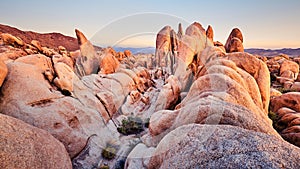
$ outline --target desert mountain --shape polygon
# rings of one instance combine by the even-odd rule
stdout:
[[[23,31],[13,27],[1,24],[0,25],[0,32],[4,33],[8,33],[14,36],[21,38],[25,43],[29,43],[33,40],[35,40],[39,41],[42,46],[44,46],[55,49],[58,49],[58,46],[64,46],[67,50],[72,51],[78,50],[79,48],[78,42],[76,38],[72,37],[66,36],[60,33],[47,33],[43,34],[30,31]]]

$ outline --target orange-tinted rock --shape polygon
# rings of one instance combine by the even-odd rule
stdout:
[[[278,97],[272,98],[270,104],[271,102],[270,107],[273,112],[277,112],[281,107],[286,107],[294,110],[295,111],[300,112],[300,93],[298,92],[288,92],[290,93],[286,93]]]
[[[8,71],[6,64],[1,60],[0,61],[0,87],[1,87],[7,75]]]
[[[231,40],[229,45],[227,46],[228,48],[226,49],[227,53],[240,52],[244,52],[244,49],[243,44],[240,39],[239,39],[235,37],[234,36]]]
[[[0,164],[1,168],[47,168],[60,169],[64,168],[67,169],[72,169],[71,161],[67,152],[65,148],[62,143],[57,140],[51,135],[45,131],[27,124],[20,120],[4,115],[0,114],[0,131],[1,135],[0,140],[1,143],[0,148]]]
[[[238,28],[234,28],[231,32],[226,42],[225,47],[227,53],[236,52],[242,52],[244,51],[243,44],[243,36],[241,32]]]
[[[39,49],[37,50],[41,52],[42,51],[42,47],[39,41],[36,40],[32,40],[31,43],[31,45],[35,47],[37,49]]]
[[[206,31],[206,34],[207,38],[213,42],[215,41],[213,41],[214,35],[213,29],[211,25],[209,25]]]
[[[106,51],[104,55],[102,57],[100,64],[100,73],[105,74],[110,74],[116,72],[116,71],[119,67],[119,61],[114,57],[116,56],[112,55],[109,51]]]
[[[270,98],[280,96],[283,94],[281,92],[273,88],[271,88],[270,91]]]
[[[0,37],[2,40],[4,44],[9,45],[16,47],[21,47],[25,45],[25,44],[22,39],[19,38],[7,33],[2,33],[0,36]]]
[[[281,65],[280,68],[280,76],[283,77],[290,78],[294,80],[296,79],[299,73],[299,65],[295,62],[287,60],[284,60]]]
[[[130,50],[125,50],[124,53],[126,57],[130,57],[132,54]]]

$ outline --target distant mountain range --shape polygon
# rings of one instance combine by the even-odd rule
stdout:
[[[251,48],[249,49],[245,49],[245,52],[247,52],[251,54],[265,56],[274,56],[282,54],[288,55],[292,57],[296,57],[300,56],[300,48],[294,49],[289,48],[277,49],[273,50],[271,49],[265,49]],[[153,54],[155,53],[155,49],[154,47],[138,48],[133,48],[127,47],[129,48],[123,47],[114,47],[114,48],[117,52],[127,50],[129,50],[134,54],[142,53],[147,54]]]
[[[282,54],[288,55],[292,57],[296,57],[300,56],[300,48],[293,49],[289,48],[277,49],[264,49],[252,48],[250,49],[245,49],[245,53],[246,52],[257,55],[266,56],[274,56]]]
[[[129,47],[113,47],[116,52],[118,52],[126,50],[130,50],[133,54],[137,54],[141,53],[146,54],[154,54],[155,52],[155,48],[153,47],[135,48]]]

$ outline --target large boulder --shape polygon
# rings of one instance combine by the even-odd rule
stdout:
[[[14,36],[8,33],[1,33],[0,35],[0,39],[2,39],[3,43],[7,45],[10,45],[16,47],[21,47],[25,45],[25,44],[21,38],[17,37]]]
[[[183,126],[171,132],[166,136],[162,140],[157,147],[150,161],[148,166],[150,169],[159,168],[163,169],[164,168],[253,168],[299,168],[300,166],[298,162],[299,159],[300,149],[288,143],[277,137],[270,135],[258,132],[243,129],[238,127],[223,125],[204,125],[192,124]]]
[[[110,74],[114,73],[118,70],[119,66],[119,62],[112,53],[106,50],[104,54],[104,55],[101,56],[100,67],[100,73],[103,74]]]
[[[101,107],[101,102],[96,98],[94,94],[87,89],[80,81],[74,82],[74,92],[80,96],[75,99],[72,97],[66,97],[54,89],[45,78],[42,72],[42,66],[38,66],[34,64],[29,64],[18,62],[8,64],[9,73],[5,82],[1,89],[2,96],[0,100],[0,112],[7,115],[17,118],[30,124],[47,131],[57,139],[64,144],[71,158],[75,157],[85,146],[88,139],[91,135],[97,135],[98,144],[105,144],[105,140],[109,139],[113,136],[111,134],[104,137],[99,137],[107,133],[103,119],[100,114],[101,112],[105,112],[105,108],[95,110],[96,107],[94,102],[98,102]],[[80,95],[78,94],[79,87],[87,92]],[[45,61],[37,65],[47,65]],[[93,96],[90,100],[89,98]]]
[[[77,30],[75,30],[78,41],[79,47],[80,45],[81,56],[77,58],[76,63],[76,67],[75,65],[76,70],[76,74],[81,77],[86,75],[95,74],[97,73],[99,66],[99,60],[96,55],[96,53],[94,47],[90,42],[85,36],[83,33],[76,29]]]
[[[215,42],[213,41],[214,35],[213,29],[211,25],[209,25],[206,31],[206,35],[209,40],[211,40],[211,42]]]
[[[0,87],[1,87],[5,79],[8,72],[8,70],[6,65],[1,59],[0,61]]]
[[[243,43],[243,36],[241,32],[238,28],[234,28],[231,32],[226,42],[225,47],[227,53],[236,52],[244,52]]]
[[[1,114],[0,115],[0,150],[0,168],[39,168],[68,169],[72,169],[71,161],[67,152],[65,148],[62,143],[57,140],[51,135],[45,131],[27,124],[20,120]]]
[[[280,67],[280,71],[279,73],[281,77],[289,78],[295,80],[297,79],[299,72],[299,66],[296,62],[287,60],[284,60],[281,65]]]

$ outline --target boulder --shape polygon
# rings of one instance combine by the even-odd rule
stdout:
[[[171,36],[170,34],[172,29],[170,26],[166,26],[160,30],[157,35],[156,40],[156,51],[155,55],[156,59],[155,58],[157,67],[166,67],[168,63],[168,55],[170,54],[171,50]]]
[[[68,169],[72,169],[71,161],[67,152],[65,148],[62,143],[57,140],[51,135],[45,131],[27,124],[20,120],[1,114],[0,115],[0,143],[1,141],[0,150],[0,168],[39,168]]]
[[[169,76],[167,80],[164,82],[166,83],[163,87],[161,91],[158,96],[156,103],[156,107],[155,111],[167,109],[174,109],[176,105],[180,98],[180,87],[181,89],[180,83],[177,77],[172,75],[173,76]]]
[[[125,164],[125,168],[128,169],[146,169],[148,165],[148,164],[153,152],[154,152],[155,148],[151,147],[149,148],[143,144],[141,143],[134,147],[134,148],[127,157]]]
[[[243,52],[244,48],[243,50],[243,36],[241,32],[238,28],[234,28],[231,32],[226,42],[225,47],[227,53],[229,53],[239,51]]]
[[[124,50],[124,53],[126,57],[130,57],[132,54],[130,50]]]
[[[270,74],[267,65],[262,61],[258,59],[254,56],[250,54],[246,53],[241,53],[237,52],[239,53],[231,53],[226,55],[226,59],[227,58],[235,63],[237,67],[238,67],[244,70],[254,78],[258,86],[260,92],[261,98],[263,104],[263,108],[266,114],[268,114],[268,108],[270,100]]]
[[[105,144],[105,140],[109,139],[113,137],[111,133],[105,137],[99,138],[107,133],[103,118],[102,118],[100,113],[105,112],[105,109],[95,109],[99,108],[93,104],[94,107],[87,107],[91,105],[86,102],[96,102],[101,104],[94,94],[87,89],[80,81],[74,82],[73,88],[78,97],[77,98],[69,97],[65,97],[59,92],[55,91],[44,77],[41,68],[35,65],[17,62],[7,64],[9,72],[6,80],[1,89],[2,96],[0,100],[0,112],[18,119],[47,131],[57,139],[64,144],[71,158],[75,157],[85,146],[88,139],[91,135],[97,135],[98,144]],[[78,91],[78,87],[85,91],[81,96]],[[89,99],[92,95],[94,98]],[[102,142],[98,140],[102,138]]]
[[[300,166],[298,162],[299,158],[300,149],[288,143],[277,137],[270,135],[258,132],[243,129],[238,127],[223,125],[205,125],[191,124],[189,125],[181,126],[164,137],[157,147],[149,163],[148,168],[152,169],[157,168],[240,168],[260,168],[280,168],[284,167],[289,168],[299,168]]]
[[[211,40],[211,42],[215,42],[213,41],[214,35],[213,29],[211,25],[209,25],[206,31],[206,35],[209,40]]]
[[[0,35],[0,39],[2,39],[3,43],[6,45],[10,45],[16,47],[21,47],[25,45],[25,44],[22,39],[14,36],[8,33],[1,33]]]
[[[227,49],[225,50],[229,53],[238,52],[244,52],[244,49],[243,44],[240,39],[239,39],[235,37],[233,37],[230,42]]]
[[[103,74],[108,74],[115,73],[119,67],[119,61],[115,58],[116,57],[109,52],[107,50],[104,55],[103,54],[100,62],[100,72],[98,73]]]
[[[270,98],[277,97],[277,96],[281,96],[283,94],[281,92],[276,89],[272,88],[270,88]]]
[[[31,45],[35,47],[38,51],[42,52],[43,50],[41,45],[39,41],[35,40],[32,40],[31,43]]]
[[[0,87],[1,87],[7,75],[8,71],[6,64],[1,60],[0,61]]]
[[[280,68],[280,76],[283,77],[290,78],[294,80],[296,80],[299,73],[299,66],[296,62],[287,60],[284,60],[281,65]]]
[[[275,98],[271,99],[271,103],[270,107],[271,111],[275,113],[276,117],[276,118],[272,119],[274,120],[274,126],[276,129],[284,139],[293,144],[299,147],[300,147],[300,110],[299,103],[300,93],[298,92],[289,92]]]
[[[53,64],[55,64],[59,62],[61,62],[67,65],[73,70],[74,68],[74,64],[75,64],[72,58],[64,54],[65,55],[56,54],[55,53],[52,57]]]
[[[270,108],[273,112],[277,112],[281,107],[286,107],[294,110],[298,112],[300,112],[300,92],[287,92],[289,93],[281,94],[283,95],[271,99],[270,104]]]
[[[76,67],[75,65],[76,70],[76,74],[80,77],[85,76],[85,75],[96,74],[99,68],[99,59],[97,58],[95,50],[93,45],[87,39],[83,33],[76,29],[77,30],[75,30],[78,41],[79,47],[80,45],[81,56],[76,59]]]
[[[59,63],[54,64],[54,69],[57,76],[53,81],[56,86],[61,90],[69,93],[73,92],[73,88],[74,78],[78,78],[77,77],[71,68],[67,65],[61,62],[57,62]]]

